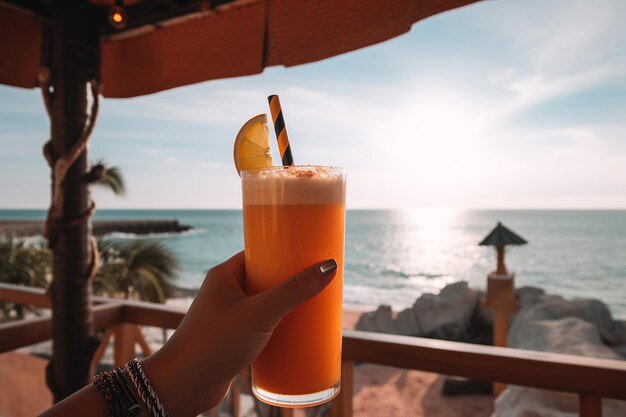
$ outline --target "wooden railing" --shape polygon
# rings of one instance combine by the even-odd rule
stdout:
[[[602,415],[602,398],[626,400],[626,361],[610,360],[534,351],[478,345],[421,338],[354,331],[344,331],[343,342],[342,391],[332,404],[332,416],[352,416],[353,368],[355,363],[370,363],[408,369],[413,369],[529,387],[574,393],[580,397],[580,416],[585,417],[597,417]],[[154,304],[101,298],[94,298],[94,327],[98,330],[107,329],[124,324],[144,325],[175,329],[184,316],[184,312],[178,309]],[[27,319],[0,325],[0,353],[51,339],[51,322],[49,317]],[[43,307],[50,307],[50,302],[43,290],[0,284],[0,300],[9,301]]]

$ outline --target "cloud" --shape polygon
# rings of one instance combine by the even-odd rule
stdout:
[[[162,158],[161,157],[161,161],[164,163],[169,164],[176,164],[180,162],[179,158],[172,156],[167,156]]]
[[[242,114],[254,114],[253,108],[257,107],[257,112],[262,112],[267,109],[250,104],[260,102],[259,98],[264,96],[265,92],[238,89],[234,88],[222,89],[215,89],[208,87],[210,94],[203,98],[199,98],[191,94],[183,94],[179,91],[169,92],[153,97],[146,97],[128,100],[123,102],[116,102],[117,107],[111,108],[110,113],[119,117],[130,118],[141,118],[155,120],[162,120],[186,123],[196,123],[208,125],[222,124],[232,122],[240,122]]]
[[[143,149],[143,152],[148,155],[159,155],[163,154],[164,150],[160,147],[153,147],[149,148]]]
[[[506,93],[506,99],[500,101],[488,112],[486,121],[496,123],[507,120],[534,106],[559,98],[574,95],[579,92],[610,82],[626,74],[624,70],[611,64],[560,75],[550,75],[536,72],[529,75],[516,76],[513,72],[497,74],[490,78],[497,83],[495,87],[500,91]]]
[[[100,139],[104,140],[125,141],[154,141],[162,138],[161,136],[153,132],[100,132],[96,131],[93,135],[96,140]]]
[[[198,162],[197,161],[196,166],[200,168],[207,169],[211,170],[224,168],[228,166],[228,164],[222,162],[218,162],[202,161],[203,162]]]

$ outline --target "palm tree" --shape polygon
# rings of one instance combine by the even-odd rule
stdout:
[[[41,244],[34,245],[28,244],[23,240],[19,240],[12,237],[2,237],[0,240],[0,282],[8,283],[18,285],[41,287],[46,287],[51,280],[52,274],[52,261],[51,252]],[[26,308],[38,314],[38,310],[33,307],[28,307],[8,302],[2,301],[0,305],[3,314],[0,318],[0,322],[16,319],[23,319]]]
[[[139,241],[125,243],[103,242],[99,243],[102,265],[93,282],[94,293],[116,297],[137,299],[152,302],[163,303],[174,293],[175,287],[172,282],[178,269],[178,262],[174,255],[169,249],[159,242]]]
[[[152,302],[163,303],[176,291],[173,282],[178,266],[178,262],[174,254],[160,242],[136,241],[131,243],[99,242],[102,265],[93,282],[94,294],[137,299]],[[23,240],[10,237],[0,238],[0,282],[26,286],[45,287],[51,282],[52,270],[52,262],[51,251],[42,244],[28,244]],[[24,318],[26,307],[8,302],[0,302],[0,309],[4,313],[0,321]],[[37,309],[28,307],[30,311],[38,313]]]

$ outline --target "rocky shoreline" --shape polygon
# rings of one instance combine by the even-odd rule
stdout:
[[[179,233],[192,230],[192,226],[181,224],[177,220],[93,220],[93,234],[96,236],[101,236],[112,233],[130,233],[139,235],[143,235],[157,233]],[[37,221],[7,220],[0,220],[0,235],[29,236],[33,236],[42,234],[43,226],[43,222]]]
[[[601,300],[583,299],[568,300],[560,296],[547,294],[542,289],[534,287],[521,287],[515,292],[520,311],[512,316],[508,339],[509,347],[618,360],[626,360],[626,320],[614,320],[609,309]],[[491,344],[492,314],[481,306],[484,291],[470,288],[466,282],[457,282],[444,287],[439,294],[423,294],[411,307],[394,314],[389,306],[379,306],[377,310],[362,314],[356,325],[357,330],[379,332],[483,344]],[[504,415],[508,417],[553,416],[569,416],[578,409],[578,399],[576,395],[513,386],[509,386],[497,399],[495,406],[495,415]],[[626,416],[626,401],[604,400],[604,416]]]

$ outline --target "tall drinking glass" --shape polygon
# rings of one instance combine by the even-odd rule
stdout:
[[[341,168],[314,166],[274,167],[241,172],[243,201],[246,283],[248,294],[252,295],[271,288],[318,261],[334,258],[338,264],[337,275],[331,284],[314,298],[297,307],[281,321],[265,348],[252,365],[252,386],[255,396],[264,402],[284,407],[305,407],[324,403],[337,395],[340,389],[341,368],[342,304],[345,214],[345,170]]]

